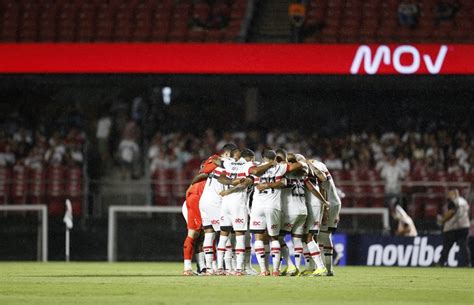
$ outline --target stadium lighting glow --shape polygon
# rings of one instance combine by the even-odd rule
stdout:
[[[163,99],[163,103],[166,105],[169,105],[171,102],[171,97],[172,91],[170,87],[163,87],[162,90]]]

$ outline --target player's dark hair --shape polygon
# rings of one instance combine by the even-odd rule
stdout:
[[[234,144],[232,143],[228,143],[224,145],[222,149],[223,152],[226,152],[233,153],[231,152],[235,150],[239,148]]]
[[[270,160],[275,160],[276,156],[276,155],[275,151],[274,151],[270,149],[265,149],[262,154],[263,157]]]
[[[293,163],[297,162],[296,158],[294,153],[289,153],[288,152],[287,157],[288,162]]]
[[[251,150],[247,148],[246,148],[242,150],[241,155],[242,158],[250,158],[254,157],[255,153]]]
[[[277,156],[276,159],[279,162],[286,161],[287,157],[287,151],[285,149],[281,148],[280,148],[275,151],[275,152]]]
[[[239,148],[235,147],[235,149],[233,149],[230,153],[231,157],[233,158],[238,158],[238,156],[236,157],[237,152],[238,153],[241,153],[241,150]]]

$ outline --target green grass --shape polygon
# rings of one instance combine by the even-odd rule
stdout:
[[[0,263],[0,304],[41,304],[48,305],[91,304],[95,305],[120,304],[271,304],[391,304],[474,304],[474,269],[428,268],[413,268],[341,267],[336,269],[336,276],[319,278],[301,277],[290,278],[286,277],[181,277],[181,264],[171,263],[43,263]]]

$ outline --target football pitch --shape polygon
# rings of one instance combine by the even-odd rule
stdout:
[[[0,263],[0,304],[42,304],[46,305],[87,304],[101,305],[106,304],[250,304],[406,304],[474,304],[474,269],[431,268],[361,267],[340,267],[335,269],[337,273],[335,277],[221,277],[181,276],[181,264],[172,263],[27,263]]]

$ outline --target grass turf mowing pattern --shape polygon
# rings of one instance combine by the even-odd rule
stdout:
[[[0,263],[0,305],[21,304],[42,304],[47,305],[62,304],[92,304],[96,305],[109,304],[194,304],[315,304],[319,303],[338,304],[474,304],[474,269],[370,267],[344,267],[336,268],[336,277],[196,277],[187,277],[181,276],[182,265],[175,263],[38,263]]]

